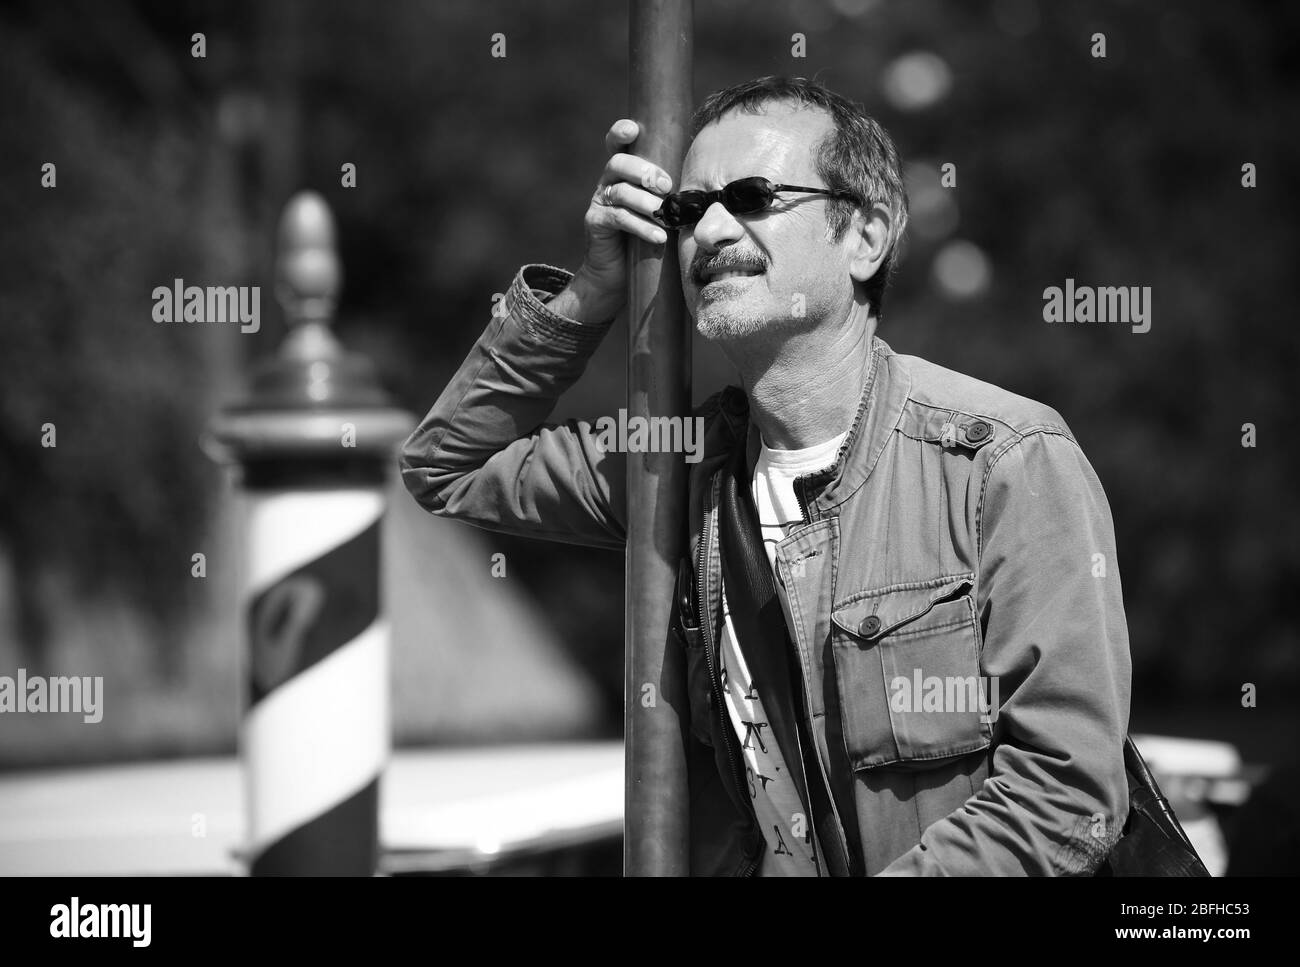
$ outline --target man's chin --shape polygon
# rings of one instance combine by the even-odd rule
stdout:
[[[778,332],[801,328],[802,320],[785,319],[750,310],[729,300],[727,304],[720,302],[697,304],[694,315],[696,332],[709,341],[729,341],[746,338],[759,333],[774,334]]]
[[[747,337],[766,328],[766,319],[741,313],[706,310],[697,314],[695,328],[701,337],[711,341],[728,341]]]

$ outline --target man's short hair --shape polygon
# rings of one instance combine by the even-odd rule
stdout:
[[[702,128],[734,110],[758,115],[765,104],[782,101],[821,108],[831,115],[835,129],[814,148],[815,168],[827,188],[852,192],[867,212],[877,203],[891,211],[891,234],[888,253],[878,272],[866,283],[866,294],[874,311],[879,313],[886,287],[893,274],[897,255],[908,217],[908,205],[897,149],[887,131],[867,113],[862,105],[834,92],[815,80],[771,75],[746,81],[710,94],[696,110],[691,121],[691,138],[696,136]],[[855,201],[832,199],[828,201],[828,223],[834,242],[842,239],[850,224]]]

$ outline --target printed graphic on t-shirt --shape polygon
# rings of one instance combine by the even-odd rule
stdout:
[[[757,874],[764,876],[821,876],[822,870],[812,827],[775,737],[738,645],[724,588],[722,593],[723,623],[720,673],[728,714],[742,746],[748,789],[768,847]],[[792,531],[803,524],[803,514],[792,486],[795,478],[832,464],[846,433],[813,447],[795,451],[772,451],[763,445],[755,471],[752,491],[758,513],[764,545],[771,564],[775,564],[776,546]],[[784,598],[784,590],[777,580],[778,594]]]
[[[757,872],[762,876],[819,876],[819,864],[810,824],[806,816],[793,779],[772,733],[770,723],[737,645],[724,588],[723,595],[724,629],[720,652],[722,669],[725,674],[724,696],[729,718],[740,740],[748,790],[767,845],[766,853]]]

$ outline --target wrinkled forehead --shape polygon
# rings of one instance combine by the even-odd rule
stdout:
[[[681,186],[684,190],[715,190],[734,180],[752,176],[763,176],[777,182],[812,186],[817,180],[813,152],[822,139],[833,130],[833,119],[820,108],[774,102],[763,105],[757,115],[734,109],[701,129],[689,148],[683,163]]]

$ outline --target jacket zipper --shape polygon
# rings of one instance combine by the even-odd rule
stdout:
[[[715,707],[720,720],[723,741],[732,770],[732,777],[741,800],[746,801],[744,787],[740,777],[739,764],[733,748],[734,737],[729,723],[726,718],[725,702],[714,658],[712,639],[712,626],[706,613],[707,586],[705,581],[710,548],[711,532],[710,519],[711,505],[716,494],[717,478],[715,473],[704,509],[699,574],[700,580],[697,601],[701,628],[704,638],[704,649],[715,701]],[[758,866],[758,859],[748,859],[736,875],[741,876],[752,876]],[[757,821],[750,803],[750,822],[756,827]]]
[[[843,832],[843,819],[839,814],[833,791],[819,755],[816,755],[818,769],[832,809],[832,814],[840,829],[836,830],[836,845],[839,849],[846,870],[851,870],[852,866]],[[804,475],[795,479],[795,490],[804,523],[811,523],[806,496],[806,486],[809,475]],[[799,678],[804,698],[804,708],[811,708],[807,688],[807,681],[801,669]],[[809,809],[809,824],[813,831],[815,841],[820,842],[816,836],[816,824]],[[800,749],[801,762],[805,777],[807,776],[806,762]]]
[[[843,831],[843,820],[839,814],[833,791],[819,754],[815,754],[820,777],[832,810],[832,815],[839,828],[835,830],[835,844],[839,849],[845,870],[851,875],[852,865]],[[801,672],[801,686],[804,696],[804,708],[811,708],[810,704],[805,677]],[[800,748],[800,757],[805,777],[807,776],[806,762]],[[809,808],[810,823],[816,839],[816,826]],[[810,735],[815,751],[816,747],[815,739]]]
[[[801,511],[802,523],[807,524],[811,522],[806,499],[806,483],[807,475],[796,477],[795,484],[795,490],[798,503]]]

